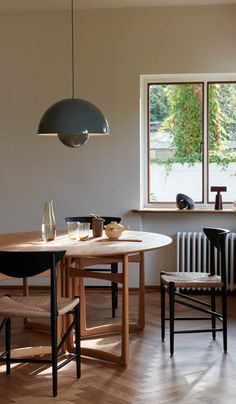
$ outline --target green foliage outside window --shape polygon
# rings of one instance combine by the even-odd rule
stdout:
[[[165,120],[163,124],[163,129],[168,130],[172,136],[172,142],[171,147],[174,149],[176,158],[191,158],[195,156],[198,158],[202,141],[202,110],[201,106],[202,102],[202,95],[201,86],[193,84],[188,85],[170,85],[166,87],[165,92],[166,92],[168,101],[170,114]]]
[[[168,84],[152,85],[150,88],[150,97],[149,101],[150,109],[150,122],[158,121],[161,125],[159,131],[168,132],[171,136],[171,142],[170,146],[173,156],[164,158],[158,157],[151,159],[151,163],[164,164],[170,169],[173,163],[186,163],[190,165],[202,161],[201,147],[202,143],[203,111],[203,92],[201,83],[191,83],[189,84]],[[210,163],[214,162],[225,168],[231,162],[236,162],[236,153],[228,147],[228,142],[230,138],[236,141],[236,84],[211,83],[209,86],[208,103],[209,101],[208,114],[208,134],[209,142],[208,146],[209,158]]]

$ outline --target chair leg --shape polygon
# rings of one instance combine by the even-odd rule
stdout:
[[[11,319],[9,316],[6,320],[5,327],[5,337],[6,355],[6,374],[9,375],[11,371],[10,366],[11,347]]]
[[[75,344],[76,362],[76,370],[77,378],[80,378],[81,374],[81,367],[80,348],[80,304],[79,304],[75,307],[74,311],[75,319]]]
[[[112,318],[115,318],[115,309],[117,309],[118,305],[118,284],[114,282],[112,282],[111,285],[112,303]],[[111,266],[111,273],[114,274],[118,272],[118,264],[116,263],[112,263]]]
[[[170,330],[170,355],[173,356],[174,352],[174,293],[175,287],[174,282],[169,282],[169,304]]]
[[[161,338],[163,342],[165,338],[165,289],[164,285],[162,281],[160,281],[161,295]]]
[[[53,391],[53,397],[57,396],[57,317],[52,312],[51,325],[51,347],[52,367],[52,373]]]
[[[211,310],[215,312],[216,308],[216,300],[215,289],[213,288],[211,288]],[[215,329],[216,325],[216,319],[215,315],[212,314],[212,328]],[[216,332],[214,331],[212,331],[212,337],[214,341],[216,337]]]
[[[115,318],[115,311],[117,307],[117,284],[113,282],[112,282],[111,286],[112,302],[112,318]]]
[[[225,286],[223,286],[222,291],[222,308],[223,326],[223,347],[225,354],[227,351],[227,292]]]

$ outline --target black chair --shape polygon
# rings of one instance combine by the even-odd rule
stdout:
[[[118,305],[118,284],[114,282],[111,283],[112,307],[112,318],[116,317],[115,316],[115,310],[117,309]],[[68,222],[77,222],[84,223],[89,222],[91,227],[93,218],[92,216],[75,216],[73,217],[65,217],[65,221]],[[118,271],[118,264],[116,263],[111,263],[108,268],[97,268],[89,269],[91,268],[86,268],[86,270],[99,271],[104,272],[108,271],[112,273],[117,273]],[[112,221],[116,221],[118,224],[121,220],[121,217],[103,216],[102,217],[104,220],[104,226],[112,222]]]
[[[210,254],[210,273],[189,272],[187,273],[167,272],[169,273],[162,272],[160,277],[161,293],[161,332],[162,342],[165,338],[165,320],[169,320],[170,328],[170,354],[173,355],[174,351],[174,334],[188,333],[211,332],[214,340],[216,336],[216,332],[223,332],[223,348],[225,353],[227,350],[227,291],[226,280],[225,243],[226,235],[230,232],[229,230],[214,228],[204,228],[203,230],[210,244],[209,254]],[[175,320],[211,320],[211,327],[200,329],[175,330]],[[175,303],[179,304],[209,315],[204,317],[175,317]],[[185,292],[188,288],[209,289],[210,293],[211,302],[207,303],[189,295]],[[217,288],[221,291],[222,311],[221,313],[216,312],[216,292]],[[169,317],[165,318],[165,293],[169,292]],[[222,324],[217,329],[217,319]]]
[[[52,364],[52,372],[53,396],[57,396],[57,371],[72,360],[76,358],[76,370],[77,378],[80,378],[80,326],[79,303],[79,298],[57,298],[57,282],[56,265],[64,258],[65,251],[16,252],[0,251],[0,272],[8,276],[16,278],[32,277],[50,269],[50,295],[46,296],[4,296],[0,298],[0,316],[4,318],[0,326],[0,331],[5,325],[5,351],[0,357],[0,361],[5,362],[7,376],[11,372],[10,363],[31,363]],[[23,318],[28,317],[46,318],[50,319],[51,331],[51,359],[33,358],[13,358],[11,355],[11,317]],[[75,333],[75,354],[72,354],[66,359],[58,365],[58,354],[74,327]],[[58,317],[66,314],[74,315],[72,322],[66,331],[59,344],[57,341],[57,321]]]

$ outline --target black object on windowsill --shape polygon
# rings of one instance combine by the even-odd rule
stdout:
[[[176,205],[178,209],[182,210],[186,208],[189,210],[195,209],[194,208],[194,203],[193,199],[186,195],[181,193],[178,193],[176,197]]]
[[[221,210],[223,209],[222,198],[222,194],[221,196],[220,192],[227,192],[227,187],[225,186],[212,186],[211,188],[211,192],[217,192],[215,200],[215,210]]]

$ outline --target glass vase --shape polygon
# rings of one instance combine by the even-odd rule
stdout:
[[[55,239],[56,237],[56,224],[53,207],[53,202],[54,201],[50,200],[48,201],[44,201],[43,217],[42,224],[42,237],[44,241],[51,241]]]

